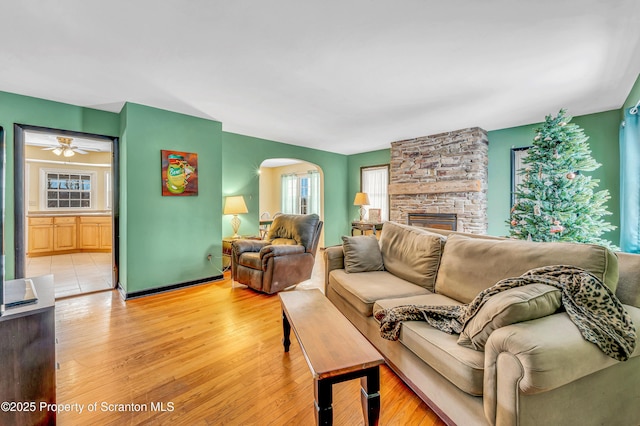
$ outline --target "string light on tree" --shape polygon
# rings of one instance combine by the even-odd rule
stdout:
[[[582,172],[590,172],[600,167],[591,155],[591,151],[587,142],[588,138],[579,126],[571,122],[571,118],[561,109],[557,116],[547,116],[541,127],[535,130],[533,144],[523,161],[524,169],[519,172],[524,178],[515,191],[516,202],[512,209],[510,218],[507,222],[510,226],[510,235],[514,238],[536,241],[568,241],[599,244],[616,249],[610,242],[600,237],[603,234],[616,228],[602,218],[611,214],[606,207],[606,202],[611,198],[607,190],[596,191],[599,181]]]

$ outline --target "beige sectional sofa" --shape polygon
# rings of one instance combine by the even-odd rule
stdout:
[[[490,333],[482,351],[458,344],[459,335],[442,332],[421,321],[409,321],[402,324],[398,341],[383,339],[373,312],[402,305],[456,305],[470,302],[479,292],[504,278],[517,276],[535,267],[560,264],[577,266],[591,272],[616,294],[633,321],[636,330],[640,332],[640,255],[615,253],[596,245],[563,243],[539,243],[418,228],[387,222],[383,227],[377,253],[371,249],[371,237],[347,237],[344,246],[328,247],[324,254],[326,263],[325,294],[380,351],[391,368],[448,424],[471,425],[640,425],[640,349],[638,345],[627,361],[620,362],[604,354],[596,345],[585,340],[576,326],[562,309],[542,317],[498,327]],[[538,303],[553,292],[520,303]]]

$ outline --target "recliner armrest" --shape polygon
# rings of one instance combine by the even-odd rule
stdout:
[[[267,245],[260,250],[260,256],[262,264],[262,269],[266,270],[269,262],[272,258],[296,255],[301,255],[306,253],[304,246],[300,245]],[[310,253],[309,256],[313,256]]]
[[[305,248],[301,245],[272,245],[268,244],[270,245],[266,245],[260,249],[260,257],[263,258],[266,256],[274,257],[272,256],[280,256],[294,254],[305,253]]]
[[[245,252],[258,252],[264,247],[270,244],[268,241],[260,240],[240,239],[236,239],[238,240],[233,240],[232,245],[234,253],[239,256],[241,254]]]

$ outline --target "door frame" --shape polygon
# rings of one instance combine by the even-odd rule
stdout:
[[[119,262],[119,195],[120,191],[119,172],[120,167],[119,160],[119,138],[115,137],[82,132],[65,130],[39,126],[20,124],[15,123],[14,128],[14,247],[15,278],[24,278],[26,269],[26,245],[25,238],[26,234],[25,187],[25,131],[33,131],[53,133],[71,137],[82,137],[101,140],[112,143],[112,160],[111,164],[112,186],[112,282],[113,289],[117,287],[119,280],[118,270]]]

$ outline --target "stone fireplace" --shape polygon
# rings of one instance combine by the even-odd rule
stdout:
[[[482,234],[487,233],[487,196],[488,138],[485,130],[478,128],[469,128],[456,131],[395,142],[391,144],[390,182],[389,188],[390,200],[390,220],[402,223],[409,223],[410,214],[415,225],[428,227],[428,222],[414,219],[433,217],[437,224],[445,218],[456,221],[452,227],[458,231]]]

